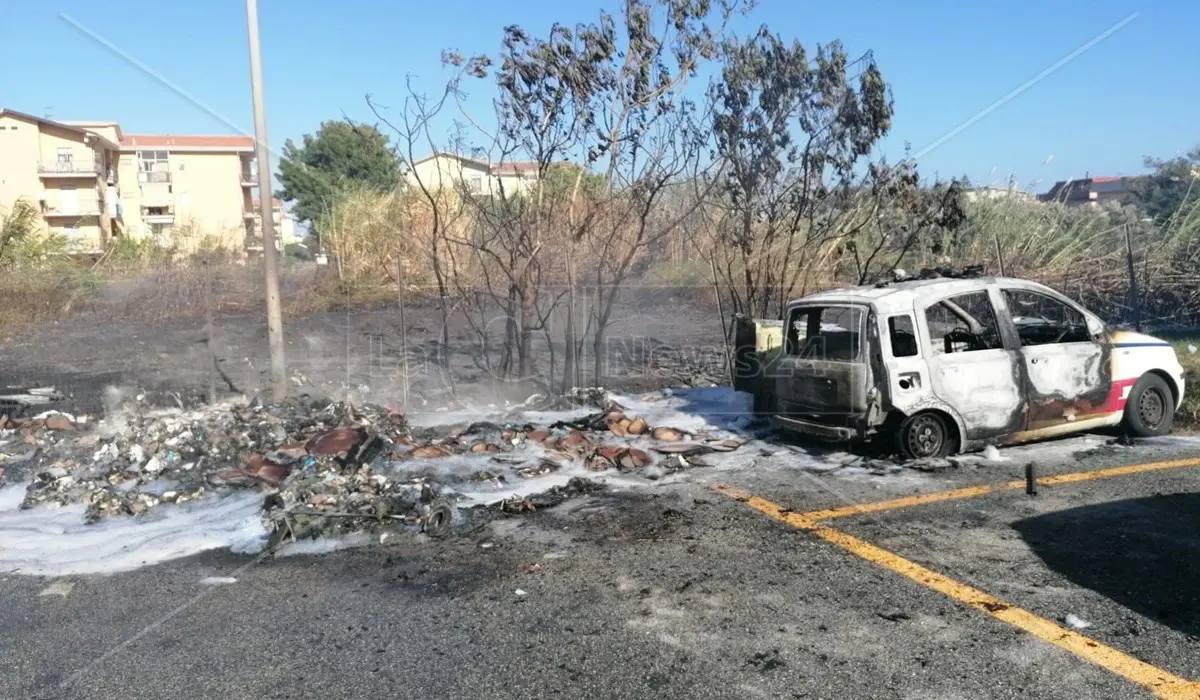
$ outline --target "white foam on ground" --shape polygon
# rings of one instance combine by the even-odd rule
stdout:
[[[301,555],[311,555],[328,553],[367,545],[372,542],[372,538],[364,533],[357,533],[338,538],[321,537],[312,539],[304,539],[286,543],[280,546],[276,551],[275,556],[282,557]]]
[[[228,549],[240,553],[257,553],[265,546],[267,534],[259,515],[263,497],[255,493],[171,506],[163,506],[139,517],[112,517],[90,525],[83,522],[85,506],[54,507],[43,505],[27,510],[0,506],[0,572],[44,576],[106,574],[128,571],[214,549]],[[17,486],[0,490],[0,502],[7,506],[14,500],[10,492]]]
[[[994,445],[989,444],[983,449],[982,456],[985,461],[994,462],[1009,461],[1009,458],[1002,456],[1000,450]]]
[[[734,391],[730,386],[672,389],[635,396],[610,393],[609,398],[623,407],[627,415],[644,417],[652,426],[666,426],[688,431],[713,430],[739,430],[750,423],[753,398],[750,394]],[[517,420],[538,425],[548,425],[561,421],[569,421],[600,411],[594,406],[582,406],[566,410],[550,411],[522,410],[521,404],[480,406],[465,403],[461,406],[443,411],[415,412],[405,416],[410,425],[421,427],[435,427],[483,421],[500,422]]]
[[[634,489],[701,479],[711,473],[747,470],[782,473],[797,472],[857,480],[915,481],[929,477],[907,470],[883,476],[861,467],[859,458],[838,449],[762,442],[745,433],[753,418],[751,396],[724,386],[668,390],[637,396],[611,395],[632,416],[641,416],[653,427],[669,427],[713,437],[737,435],[746,442],[735,451],[703,455],[701,459],[709,465],[666,474],[659,464],[668,457],[652,452],[655,441],[648,436],[598,436],[606,444],[635,446],[652,454],[654,464],[642,470],[593,472],[576,459],[543,476],[523,478],[513,472],[518,466],[535,466],[548,452],[539,445],[526,445],[512,452],[456,455],[440,459],[399,460],[388,465],[390,473],[400,477],[427,474],[459,506],[491,505],[506,499],[530,497],[581,476],[618,489]],[[91,526],[83,523],[84,506],[20,508],[26,489],[23,485],[0,488],[0,571],[49,576],[113,573],[127,571],[213,549],[229,549],[240,554],[261,552],[268,535],[259,516],[262,496],[250,493],[180,505],[163,504],[141,517],[111,517]],[[514,413],[512,405],[410,415],[411,424],[431,426],[481,421],[515,421],[546,425],[595,413],[597,408],[587,406],[565,411]],[[982,453],[983,461],[1019,463],[1023,461],[1066,459],[1071,453],[1105,444],[1103,436],[1084,435],[1055,441],[1001,449],[989,448]],[[367,544],[372,540],[365,534],[341,538],[308,540],[285,544],[278,552],[279,556],[319,554]],[[468,481],[470,473],[483,470],[507,476],[507,483]],[[1146,442],[1175,445],[1200,443],[1197,437],[1171,436]],[[520,464],[495,462],[496,457],[519,459]]]
[[[0,513],[17,510],[24,499],[26,494],[26,486],[22,485],[14,485],[0,488]]]
[[[499,423],[510,422],[526,422],[542,425],[548,425],[561,421],[568,421],[599,411],[594,407],[587,406],[557,411],[543,411],[523,410],[521,404],[483,406],[465,405],[442,411],[414,412],[405,415],[407,424],[416,427],[441,427],[486,421]]]
[[[666,426],[692,432],[713,431],[737,432],[745,429],[753,419],[753,398],[750,394],[736,391],[729,387],[702,387],[698,388],[671,389],[640,397],[613,396],[614,400],[624,406],[627,413],[644,417],[653,427]]]
[[[563,463],[558,469],[543,476],[523,478],[513,473],[514,464],[497,464],[493,459],[498,456],[532,467],[549,452],[539,445],[527,445],[501,455],[490,453],[459,455],[442,458],[394,462],[391,467],[393,473],[403,475],[419,472],[454,484],[443,491],[463,507],[493,505],[507,499],[526,498],[566,484],[574,477],[582,477],[615,488],[641,488],[694,480],[697,475],[752,469],[762,471],[802,471],[815,474],[836,473],[839,478],[897,481],[920,480],[922,476],[908,471],[898,474],[880,475],[852,464],[861,459],[844,451],[817,446],[807,447],[765,443],[744,433],[753,420],[753,396],[725,387],[668,389],[636,396],[612,394],[608,397],[622,407],[627,415],[643,417],[652,427],[670,427],[715,438],[737,435],[746,442],[735,451],[706,454],[700,457],[708,466],[667,473],[655,466],[623,472],[617,470],[591,471],[578,459]],[[521,413],[521,421],[544,426],[597,412],[595,407],[582,407],[570,411]],[[597,442],[639,448],[651,454],[655,465],[669,457],[652,451],[657,442],[647,435],[621,437],[600,433]],[[461,423],[464,419],[499,422],[506,419],[502,409],[476,408],[449,419],[454,412],[443,412],[441,424]],[[464,481],[475,471],[489,471],[507,477],[506,483]],[[653,473],[658,479],[645,478]]]

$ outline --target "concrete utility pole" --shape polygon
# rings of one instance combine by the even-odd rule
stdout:
[[[262,77],[257,10],[257,0],[246,0],[249,41],[252,95],[255,127],[256,155],[258,166],[259,208],[263,245],[270,359],[270,371],[273,399],[278,402],[286,398],[287,390],[286,368],[282,324],[282,316],[278,281],[279,253],[276,247],[275,227],[273,219],[272,192],[265,112],[262,95]]]

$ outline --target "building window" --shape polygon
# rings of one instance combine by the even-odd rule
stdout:
[[[138,151],[139,172],[169,172],[168,151],[162,150],[154,151]]]
[[[72,147],[59,147],[57,150],[57,168],[59,172],[70,172],[74,170],[73,159],[74,154]]]
[[[159,237],[167,235],[172,232],[172,224],[152,223],[148,225],[149,231],[151,235]]]
[[[478,176],[469,178],[468,183],[468,189],[471,194],[480,194],[482,191],[482,177]]]

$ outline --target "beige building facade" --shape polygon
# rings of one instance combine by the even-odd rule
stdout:
[[[257,224],[258,173],[252,137],[154,134],[125,134],[115,122],[54,121],[0,108],[0,210],[9,210],[19,198],[37,206],[46,231],[64,236],[71,251],[98,252],[120,237],[138,240],[152,239],[185,252],[216,248],[244,252],[259,230]],[[285,244],[295,239],[294,224],[280,203],[274,217]]]
[[[63,234],[72,249],[84,250],[117,233],[120,228],[116,173],[120,144],[100,132],[42,119],[7,110],[0,110],[0,208],[9,209],[21,198],[38,209],[47,230]]]

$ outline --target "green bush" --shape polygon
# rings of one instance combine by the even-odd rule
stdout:
[[[283,253],[285,259],[289,261],[308,262],[314,259],[311,251],[304,245],[297,243],[290,243],[284,246]]]
[[[153,238],[133,238],[122,236],[117,238],[111,243],[106,257],[109,262],[116,264],[154,262],[160,262],[170,260],[174,252],[172,248],[166,246]]]

